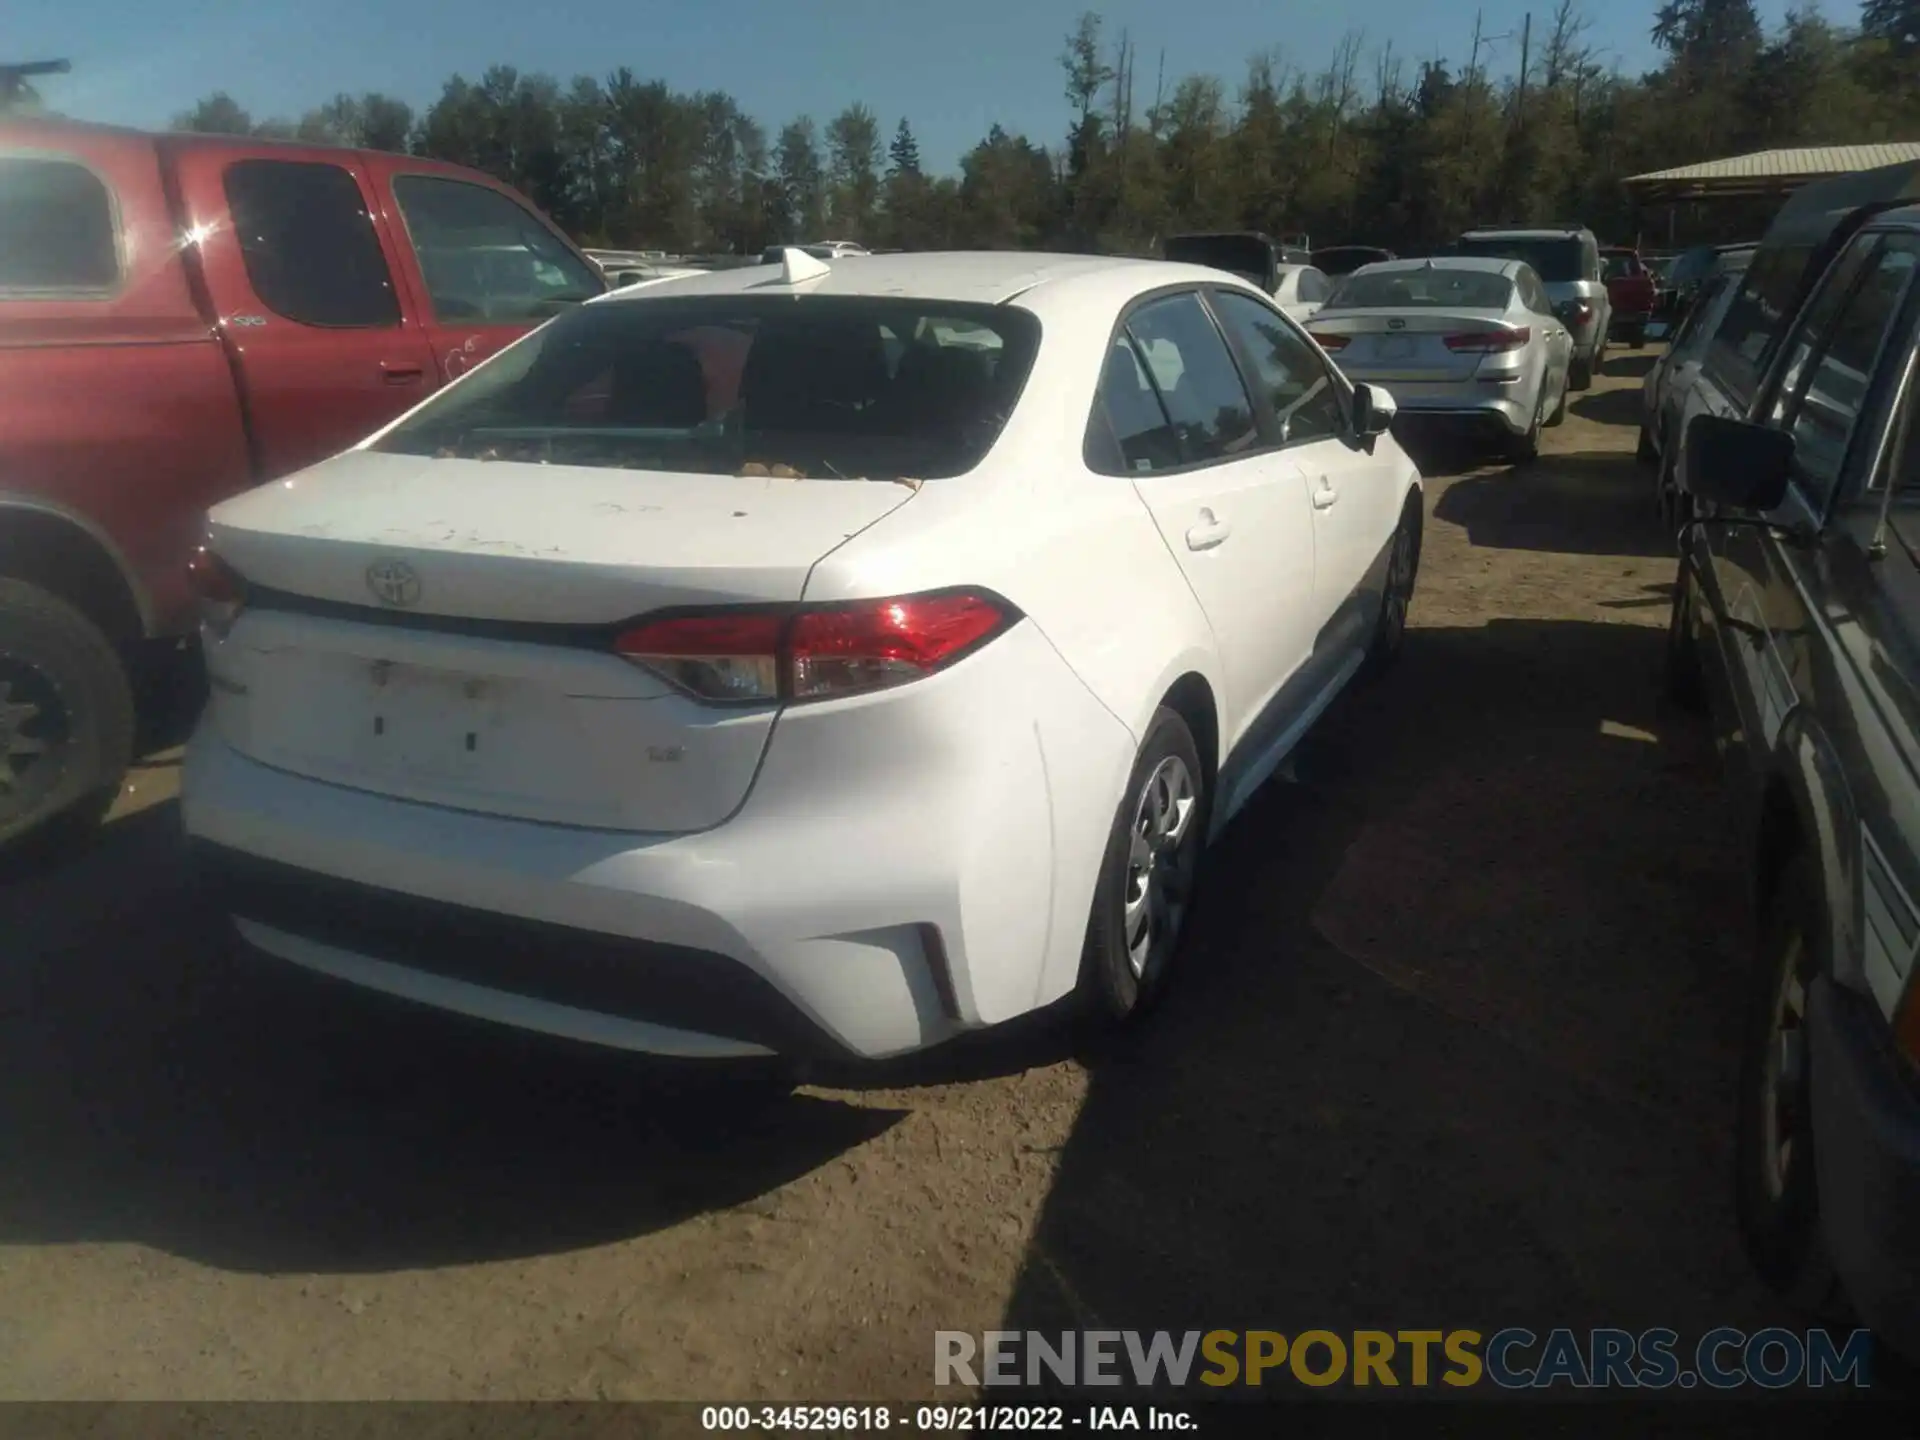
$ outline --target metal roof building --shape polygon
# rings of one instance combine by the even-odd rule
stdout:
[[[1647,204],[1754,197],[1782,197],[1808,182],[1828,176],[1920,161],[1920,141],[1768,150],[1628,177],[1622,182],[1637,202]]]

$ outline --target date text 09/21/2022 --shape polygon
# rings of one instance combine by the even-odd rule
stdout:
[[[912,1433],[974,1432],[1043,1432],[1131,1430],[1174,1432],[1196,1429],[1196,1422],[1187,1411],[1150,1406],[1102,1405],[1069,1408],[1057,1405],[984,1405],[895,1407],[882,1405],[707,1406],[701,1410],[702,1429],[715,1432],[816,1431],[835,1433],[900,1430]]]

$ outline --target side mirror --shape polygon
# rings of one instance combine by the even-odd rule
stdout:
[[[1397,404],[1389,392],[1378,385],[1356,384],[1354,388],[1354,421],[1356,430],[1361,439],[1369,441],[1388,432],[1397,413]]]
[[[1795,449],[1794,438],[1786,432],[1727,417],[1704,414],[1694,416],[1685,430],[1686,464],[1683,471],[1683,488],[1697,499],[1736,510],[1763,514],[1777,508],[1785,498]]]
[[[611,278],[611,288],[625,288],[637,282],[641,277],[639,272],[633,271],[622,271],[614,274]]]

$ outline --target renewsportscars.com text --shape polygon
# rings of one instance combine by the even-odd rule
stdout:
[[[1869,1386],[1872,1344],[1868,1332],[1795,1331],[1776,1327],[1748,1333],[1728,1326],[1709,1331],[1688,1345],[1674,1330],[1554,1329],[1545,1334],[1514,1326],[1487,1334],[1471,1329],[1250,1331],[935,1332],[934,1383],[943,1386],[1247,1386],[1278,1385],[1371,1387],[1709,1389]]]

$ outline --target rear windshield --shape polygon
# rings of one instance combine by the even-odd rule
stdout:
[[[1454,248],[1457,254],[1527,261],[1545,283],[1564,283],[1584,279],[1580,242],[1576,239],[1523,239],[1499,237],[1468,237],[1460,240]]]
[[[1338,308],[1444,308],[1505,309],[1514,289],[1510,278],[1488,271],[1438,266],[1413,270],[1358,272],[1341,280],[1323,311]]]
[[[1636,276],[1644,272],[1637,257],[1629,252],[1603,252],[1603,275],[1605,279],[1612,280]]]
[[[642,298],[587,305],[556,319],[408,417],[371,447],[377,451],[449,458],[496,459],[662,471],[814,478],[933,479],[973,469],[994,443],[1020,394],[1039,344],[1038,318],[1011,307],[833,296],[773,297],[731,295]]]

